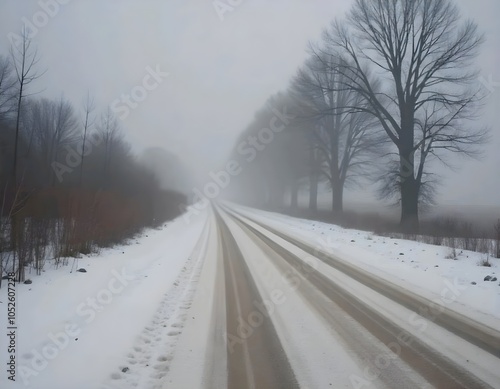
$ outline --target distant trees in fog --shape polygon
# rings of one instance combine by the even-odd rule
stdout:
[[[294,130],[282,131],[290,137],[305,137],[307,153],[285,148],[282,154],[254,163],[240,179],[246,185],[267,188],[278,188],[283,198],[284,186],[291,187],[297,183],[309,185],[310,208],[315,209],[318,182],[325,181],[332,189],[332,210],[341,212],[343,187],[349,180],[364,177],[377,183],[382,198],[396,198],[401,203],[401,225],[408,230],[416,230],[419,224],[419,204],[432,200],[436,182],[434,174],[435,162],[448,163],[448,155],[455,153],[476,157],[480,152],[479,146],[487,140],[487,131],[475,125],[483,95],[473,63],[483,39],[473,21],[462,21],[457,6],[450,0],[356,0],[346,18],[334,21],[324,32],[321,43],[311,46],[309,57],[292,81],[287,95],[296,116],[293,123]],[[256,118],[246,133],[261,125]],[[267,148],[279,149],[279,145],[271,144]],[[280,177],[281,183],[270,177]]]
[[[374,118],[363,110],[365,103],[360,93],[353,89],[344,87],[350,83],[341,70],[342,67],[347,66],[346,61],[341,57],[329,54],[324,47],[328,42],[324,42],[320,47],[310,49],[310,57],[292,81],[291,91],[298,103],[304,107],[298,116],[304,122],[309,121],[315,127],[308,131],[311,169],[310,174],[310,185],[313,189],[311,197],[317,192],[315,188],[318,182],[318,177],[323,177],[332,189],[332,211],[343,212],[343,194],[346,184],[355,182],[361,177],[366,177],[374,171],[370,167],[372,158],[382,151],[384,140]]]
[[[37,273],[42,270],[45,258],[55,258],[57,264],[68,259],[119,242],[145,226],[157,225],[179,214],[179,205],[185,202],[184,196],[176,192],[162,189],[153,172],[138,161],[131,152],[120,128],[120,124],[109,109],[99,114],[90,96],[84,101],[82,113],[64,98],[54,100],[34,94],[31,83],[44,74],[38,67],[38,53],[25,33],[23,40],[11,48],[9,57],[0,54],[0,273],[15,271],[19,281],[24,280],[26,269],[33,267]]]
[[[254,204],[266,203],[274,206],[282,206],[284,193],[288,190],[290,192],[292,206],[296,206],[299,186],[301,182],[308,174],[308,144],[307,133],[304,129],[306,124],[300,122],[297,117],[299,107],[289,93],[279,93],[270,98],[265,105],[256,114],[254,119],[238,139],[232,157],[242,168],[242,173],[236,177],[236,185],[231,185],[228,190],[239,188],[239,200]]]

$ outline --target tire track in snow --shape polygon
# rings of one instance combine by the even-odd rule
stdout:
[[[286,248],[273,241],[265,234],[234,214],[229,212],[238,225],[256,237],[256,241],[272,249],[283,260],[316,288],[321,293],[340,307],[371,333],[385,344],[394,344],[397,340],[395,335],[403,333],[403,328],[385,318],[377,311],[334,282]],[[488,384],[453,362],[433,348],[417,338],[413,338],[410,344],[399,342],[401,349],[399,356],[437,387],[456,388],[488,388],[493,387]],[[309,299],[310,306],[315,308],[323,317],[335,327],[336,319],[331,313],[331,309],[322,307],[321,299],[302,294]],[[259,227],[278,236],[272,229],[254,222]],[[361,349],[360,355],[366,352]],[[283,265],[282,271],[287,267]]]
[[[241,329],[242,320],[251,316],[255,311],[255,303],[263,304],[263,299],[253,279],[245,259],[227,225],[217,210],[216,217],[220,231],[224,264],[226,299],[226,329],[228,340],[227,350],[228,366],[228,379],[227,388],[232,389],[247,388],[251,389],[270,388],[282,388],[291,389],[299,387],[294,374],[272,321],[264,320],[249,333],[245,333]],[[235,343],[231,339],[238,338]]]

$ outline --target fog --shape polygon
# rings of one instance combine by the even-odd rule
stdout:
[[[7,55],[9,50],[9,34],[19,32],[23,22],[35,24],[33,38],[41,59],[38,67],[48,70],[31,89],[43,96],[58,98],[62,95],[78,107],[89,92],[95,99],[98,108],[111,106],[119,118],[127,139],[138,155],[150,147],[164,148],[178,157],[194,177],[192,187],[200,187],[210,179],[209,172],[217,170],[230,155],[237,139],[249,124],[257,111],[271,95],[288,87],[291,78],[307,57],[307,42],[319,40],[322,31],[332,19],[345,13],[353,1],[257,0],[235,1],[223,11],[208,0],[141,0],[31,1],[3,0],[0,4],[0,53]],[[483,78],[492,92],[484,110],[483,123],[491,128],[492,139],[485,147],[483,158],[479,161],[460,158],[453,162],[454,170],[443,170],[443,181],[436,200],[443,205],[473,205],[500,206],[500,152],[500,131],[498,127],[500,100],[500,28],[497,18],[500,13],[500,3],[496,0],[459,0],[458,4],[463,14],[474,19],[487,37],[477,61]],[[147,94],[138,101],[127,102],[123,96],[143,85],[148,74]],[[348,194],[350,201],[370,201],[373,197],[371,187]],[[42,5],[51,4],[51,9]]]

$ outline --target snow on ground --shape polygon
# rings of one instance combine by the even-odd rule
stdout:
[[[6,382],[7,350],[7,289],[5,283],[0,291],[0,323],[1,333],[0,363],[3,367],[0,373],[1,387],[48,389],[126,389],[136,387],[160,388],[170,367],[183,347],[192,349],[182,332],[190,328],[195,332],[202,316],[201,308],[193,310],[187,319],[185,313],[195,293],[206,298],[210,295],[195,288],[202,269],[202,257],[205,252],[215,253],[214,241],[208,246],[207,213],[202,213],[188,222],[182,217],[155,230],[148,230],[125,245],[102,251],[99,255],[82,257],[78,267],[87,269],[87,273],[71,272],[71,265],[55,269],[48,263],[42,276],[28,275],[34,282],[30,285],[16,285],[16,354],[17,374],[15,383]],[[450,248],[378,236],[368,232],[346,229],[334,225],[245,208],[237,207],[244,214],[333,253],[395,283],[433,300],[439,300],[443,290],[454,288],[457,301],[446,303],[448,307],[454,309],[496,328],[500,327],[500,282],[482,281],[486,275],[498,276],[500,260],[491,257],[492,268],[479,266],[483,254],[463,251],[456,260],[446,258],[450,252]],[[209,268],[208,275],[213,274],[215,268]]]
[[[269,238],[305,261],[324,276],[381,315],[401,329],[398,335],[398,340],[402,334],[409,333],[430,349],[436,349],[449,360],[482,379],[493,387],[497,387],[500,380],[497,367],[498,359],[488,352],[449,332],[434,322],[402,306],[389,298],[375,292],[369,287],[321,261],[315,261],[305,252],[293,244],[278,237]],[[387,352],[387,347],[380,348],[378,340],[370,335],[362,341],[361,350],[357,355],[363,355],[358,369],[346,368],[348,355],[341,358],[341,362],[335,364],[337,371],[331,369],[319,370],[308,378],[332,380],[330,374],[334,374],[334,381],[338,387],[360,387],[366,385],[355,385],[351,379],[359,378],[370,382],[370,387],[376,386],[377,382],[372,382],[374,376],[365,370],[371,360],[376,362],[370,368],[386,370],[377,363],[377,356]],[[305,344],[300,354],[306,355],[307,361],[295,363],[297,376],[307,380],[307,371],[313,371],[321,362],[320,347],[316,346],[311,352]],[[399,367],[399,371],[404,371],[404,381],[397,385],[393,382],[388,386],[395,387],[404,387],[405,383],[414,382],[417,387],[424,387],[425,381],[418,373],[411,370],[403,360],[397,359],[387,366]],[[306,327],[313,330],[313,334],[319,334],[322,341],[326,342],[325,330],[309,319]],[[347,337],[351,339],[346,349],[356,348],[356,341],[363,332],[362,330],[357,334],[351,332]],[[346,328],[338,318],[344,315],[333,315],[337,321],[333,326],[334,338],[341,340],[342,336],[334,333],[342,327]],[[445,283],[447,293],[444,301],[434,296],[433,301],[445,306],[453,294]],[[494,328],[499,328],[500,321],[490,316],[484,316]],[[324,382],[309,382],[307,387],[328,387]],[[295,343],[300,336],[285,336],[283,341],[285,349],[289,338]],[[299,302],[295,302],[296,312],[301,311],[301,319],[305,318],[306,309],[299,309]],[[343,352],[333,345],[327,348],[334,351],[336,357]],[[251,222],[253,227],[264,233],[265,229]],[[349,322],[347,328],[350,330],[359,323]],[[391,377],[391,371],[387,369],[382,376]],[[384,382],[379,382],[377,387],[388,387]],[[255,263],[266,255],[261,255],[254,258]],[[287,330],[286,325],[278,334],[283,335]],[[406,289],[405,283],[395,282],[400,284],[402,290]],[[437,314],[434,307],[429,306],[430,312]],[[349,256],[351,262],[356,262],[355,256]],[[295,321],[292,316],[287,322]],[[337,250],[332,250],[334,254],[339,254]],[[396,374],[390,379],[398,379]],[[311,361],[313,366],[306,367]],[[362,270],[368,270],[365,264]],[[286,293],[287,300],[291,295]],[[268,270],[261,274],[269,274]],[[261,214],[260,219],[266,219]],[[393,281],[398,281],[393,275]],[[385,274],[387,279],[392,277]],[[429,298],[433,294],[428,292]],[[289,233],[289,227],[285,230]]]
[[[485,258],[485,254],[468,251],[457,250],[458,256],[457,260],[447,258],[452,250],[448,247],[431,245],[413,241],[378,236],[370,232],[343,228],[336,225],[310,220],[294,218],[289,216],[237,206],[231,206],[249,217],[267,224],[318,247],[329,251],[378,275],[434,301],[442,301],[441,294],[453,287],[456,292],[456,301],[446,302],[447,306],[495,328],[500,328],[500,259],[490,258],[491,267],[480,266],[480,262]],[[483,281],[487,275],[498,278],[496,281]]]
[[[225,343],[225,332],[226,318],[224,294],[224,273],[222,269],[222,259],[219,252],[220,244],[215,217],[210,210],[211,216],[208,225],[208,240],[202,249],[205,260],[191,304],[191,308],[185,313],[186,317],[183,326],[183,331],[175,347],[173,358],[169,367],[170,371],[164,379],[162,389],[202,388],[207,386],[207,382],[211,382],[213,388],[227,388],[227,353]]]
[[[34,282],[29,285],[21,284],[16,286],[16,354],[17,374],[15,383],[7,382],[7,289],[5,283],[0,290],[0,325],[2,336],[0,355],[1,372],[0,377],[1,387],[48,389],[80,389],[118,387],[124,388],[135,381],[160,379],[162,368],[169,358],[168,342],[174,342],[178,332],[175,328],[182,320],[179,311],[192,290],[200,264],[199,256],[191,258],[195,245],[199,241],[206,222],[206,214],[201,214],[188,223],[181,217],[155,230],[147,230],[124,245],[104,250],[98,255],[80,258],[78,267],[87,269],[86,273],[70,272],[71,265],[56,269],[48,263],[42,276],[28,275]],[[165,347],[164,353],[156,355],[151,347],[162,342]]]

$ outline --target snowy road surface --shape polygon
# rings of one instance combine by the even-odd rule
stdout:
[[[421,262],[423,278],[416,267],[417,257],[424,261],[424,252],[437,261],[433,246],[397,241],[398,252],[414,253],[419,250],[402,276],[400,256],[395,266],[387,266],[387,259],[361,249],[360,232],[349,232],[347,242],[355,247],[346,251],[339,242],[317,239],[323,232],[300,231],[296,220],[234,205],[223,204],[176,220],[163,228],[145,233],[130,244],[102,253],[98,258],[83,258],[79,265],[87,267],[88,273],[69,273],[67,268],[49,269],[31,285],[18,285],[17,296],[25,309],[19,309],[18,380],[14,383],[1,381],[1,388],[72,389],[179,389],[364,388],[500,388],[500,318],[496,303],[487,301],[498,296],[498,286],[491,283],[472,290],[467,277],[476,277],[483,269],[471,269],[466,277],[449,279],[427,271],[448,266],[443,258],[435,268],[431,262]],[[336,236],[346,232],[326,224],[325,230]],[[368,246],[376,245],[377,236],[369,236]],[[470,302],[479,299],[482,303],[477,308]],[[408,277],[417,281],[418,285],[405,281]],[[5,323],[5,312],[1,312],[0,319]],[[380,247],[388,246],[382,237]]]
[[[191,342],[189,353],[184,352],[173,360],[163,388],[453,388],[498,388],[500,384],[499,364],[500,348],[500,333],[497,327],[471,319],[447,306],[446,302],[431,301],[349,263],[329,253],[326,247],[318,247],[290,237],[286,233],[252,221],[244,211],[217,207],[210,218],[212,248],[206,253],[205,266],[210,269],[200,279],[200,292],[194,298],[194,304],[204,308],[204,316],[195,315],[181,337],[199,337],[200,321],[211,324],[205,334],[205,342]],[[202,365],[193,375],[190,355],[203,356],[197,361]]]

